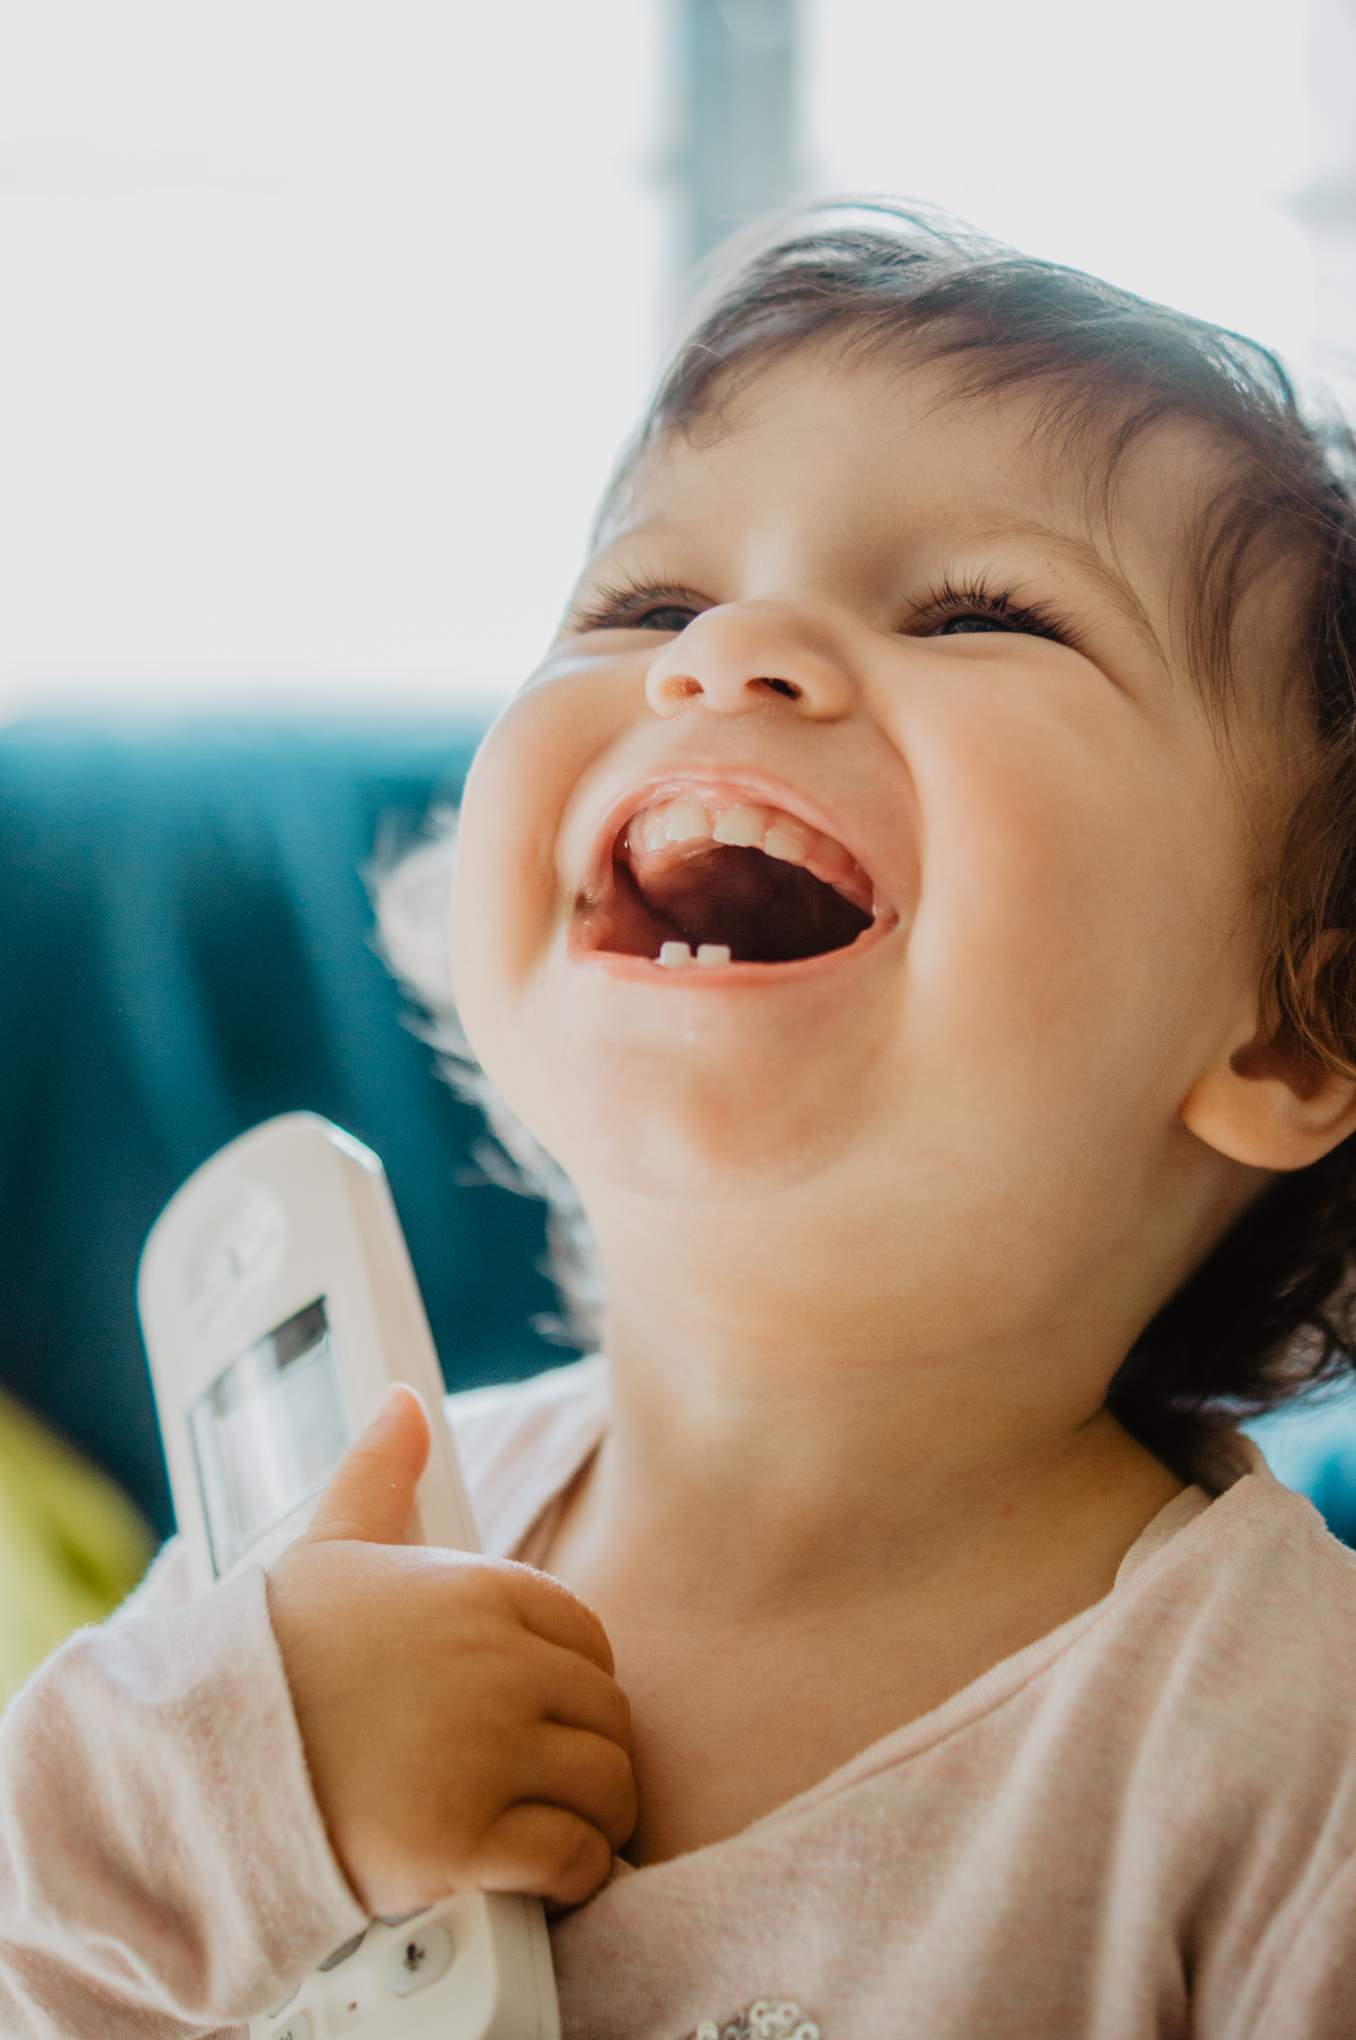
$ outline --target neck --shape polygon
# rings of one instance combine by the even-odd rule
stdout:
[[[608,1442],[566,1526],[573,1584],[606,1600],[633,1570],[672,1599],[721,1593],[764,1614],[782,1597],[934,1574],[995,1539],[1021,1538],[1025,1519],[1078,1518],[1108,1494],[1126,1546],[1178,1485],[1103,1409],[1106,1384],[1137,1327],[1110,1309],[1094,1324],[1051,1307],[1020,1312],[1017,1297],[986,1297],[971,1268],[939,1294],[945,1258],[932,1255],[926,1291],[897,1263],[871,1267],[859,1224],[826,1225],[820,1216],[802,1239],[784,1211],[765,1229],[780,1251],[740,1253],[720,1215],[679,1207],[658,1239],[652,1209],[632,1225],[609,1208],[598,1223],[610,1298],[605,1344],[613,1374],[614,1416]]]
[[[1103,1394],[1118,1353],[1115,1320],[1021,1312],[974,1280],[939,1292],[945,1257],[913,1255],[931,1279],[911,1297],[894,1254],[871,1266],[864,1221],[807,1223],[767,1203],[730,1214],[692,1206],[592,1209],[611,1295],[605,1343],[613,1374],[613,1421],[601,1450],[568,1499],[543,1562],[602,1618],[631,1707],[631,1749],[641,1812],[629,1849],[635,1863],[661,1860],[736,1832],[1104,1596],[1127,1549],[1180,1485],[1105,1413]]]

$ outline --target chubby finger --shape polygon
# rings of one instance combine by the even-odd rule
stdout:
[[[614,1851],[622,1847],[634,1828],[637,1812],[636,1786],[629,1754],[613,1740],[581,1730],[544,1722],[537,1730],[521,1770],[523,1798],[530,1803],[542,1802],[576,1814],[604,1835]]]
[[[430,1446],[429,1420],[421,1396],[406,1384],[391,1384],[371,1423],[345,1454],[322,1493],[304,1541],[311,1543],[348,1540],[386,1544],[403,1543]]]
[[[613,1851],[606,1837],[580,1817],[557,1806],[522,1802],[507,1809],[488,1832],[478,1853],[477,1867],[481,1889],[542,1897],[564,1906],[580,1905],[604,1885],[611,1871]]]
[[[498,1561],[498,1567],[507,1584],[515,1609],[524,1625],[546,1641],[585,1657],[610,1677],[614,1670],[614,1657],[601,1619],[560,1581],[533,1568],[511,1561]]]
[[[544,1719],[570,1727],[591,1731],[625,1747],[630,1743],[630,1708],[627,1696],[615,1678],[579,1652],[534,1636],[531,1641],[534,1654],[533,1667],[539,1712]]]

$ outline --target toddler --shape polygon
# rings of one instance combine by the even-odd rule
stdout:
[[[1347,2040],[1356,2029],[1356,1571],[1308,1504],[1280,1488],[1234,1425],[1347,1365],[1356,1184],[1356,530],[1340,432],[1307,425],[1276,362],[1250,343],[904,210],[824,207],[748,249],[681,347],[603,508],[593,553],[553,650],[485,740],[460,809],[448,940],[421,919],[453,852],[436,842],[387,888],[394,960],[469,1043],[508,1144],[550,1181],[581,1310],[601,1299],[601,1357],[447,1403],[488,1556],[423,1551],[401,1542],[428,1438],[425,1412],[399,1389],[337,1471],[310,1532],[278,1562],[186,1606],[172,1546],[131,1608],[62,1649],[11,1704],[0,1739],[0,2023],[8,2033],[158,2040],[235,2032],[365,1924],[471,1886],[547,1897],[567,2040],[800,2032],[803,2040]]]

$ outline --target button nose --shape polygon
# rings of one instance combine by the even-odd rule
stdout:
[[[812,719],[830,719],[850,712],[856,692],[843,649],[836,643],[831,628],[787,603],[751,601],[719,606],[701,613],[656,656],[647,673],[646,695],[655,713],[670,717],[697,703],[713,714],[740,715],[782,707]]]

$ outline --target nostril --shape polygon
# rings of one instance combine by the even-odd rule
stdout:
[[[785,697],[794,700],[800,699],[803,691],[800,687],[784,679],[761,676],[758,683]]]

